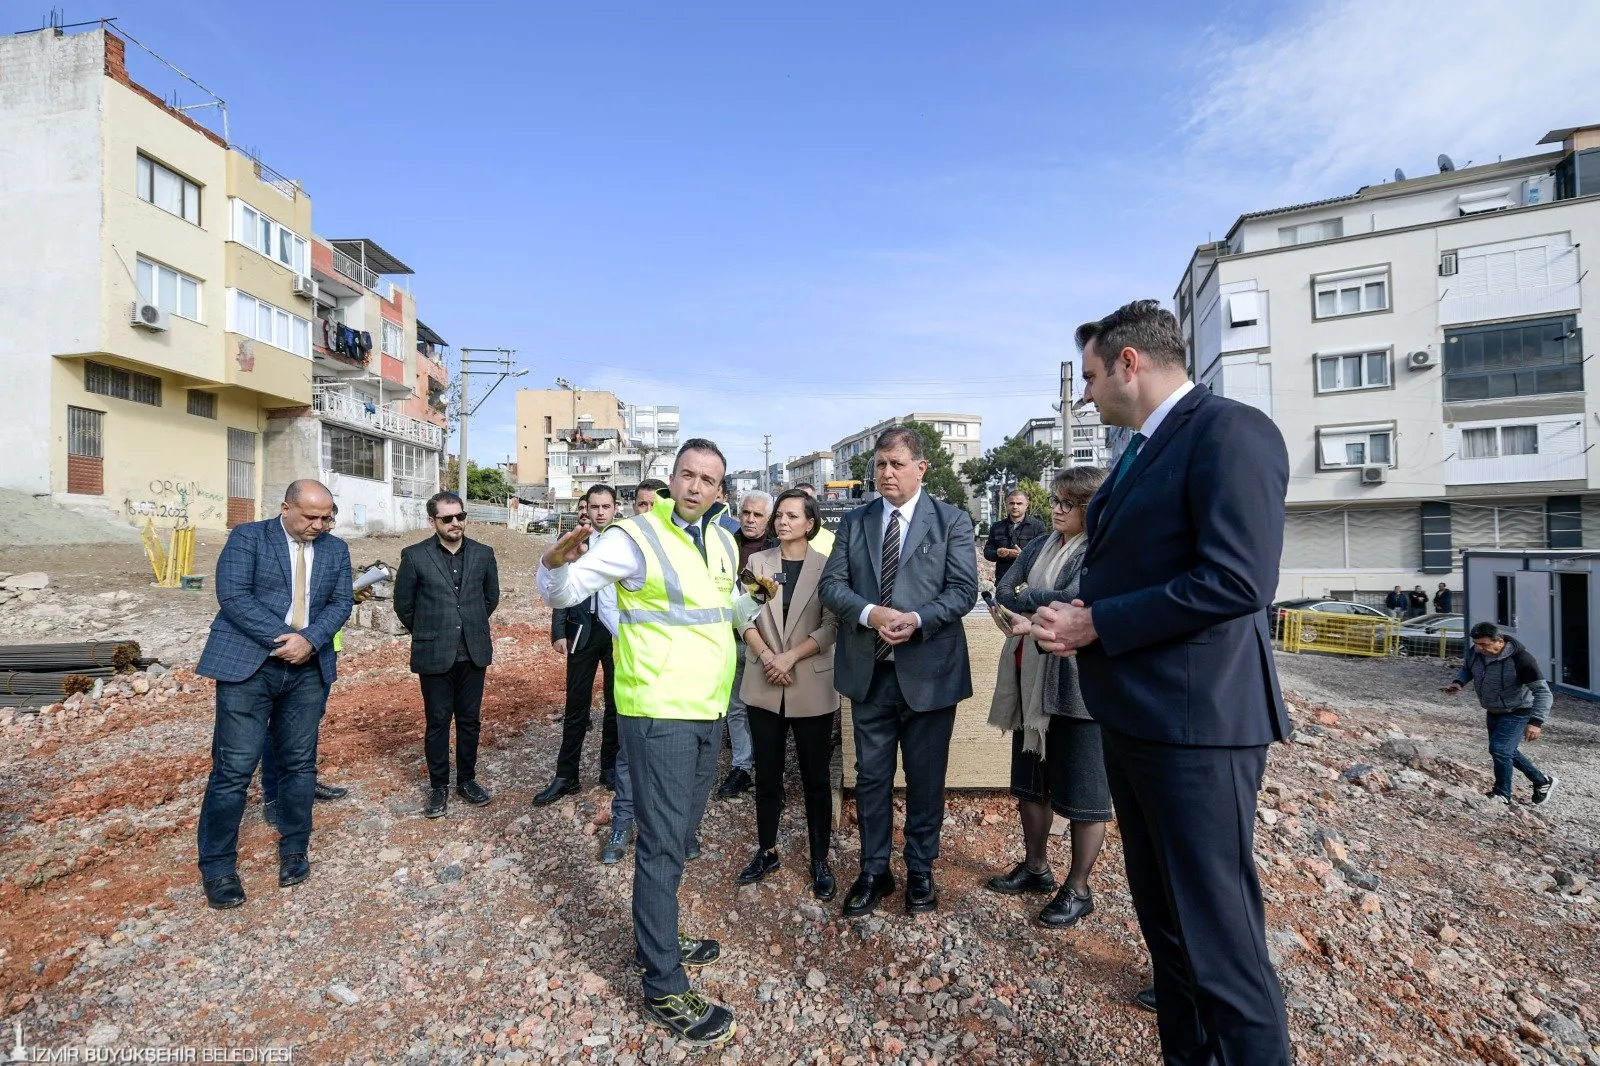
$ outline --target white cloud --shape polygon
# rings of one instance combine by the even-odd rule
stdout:
[[[1238,44],[1244,26],[1214,26],[1199,73],[1201,88],[1188,121],[1188,156],[1207,186],[1235,185],[1236,194],[1295,203],[1341,193],[1389,178],[1397,166],[1413,177],[1434,172],[1437,154],[1450,154],[1458,166],[1536,153],[1535,142],[1549,129],[1600,120],[1600,98],[1594,90],[1594,41],[1600,38],[1600,4],[1571,0],[1398,0],[1328,0],[1311,4],[1261,35]],[[1256,199],[1245,210],[1273,206]]]

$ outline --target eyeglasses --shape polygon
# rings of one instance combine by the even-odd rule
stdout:
[[[466,519],[465,513],[456,513],[452,514],[435,516],[435,521],[442,523],[446,523],[451,524],[459,522],[464,523]]]
[[[1065,500],[1059,497],[1051,496],[1050,503],[1052,508],[1070,512],[1079,505],[1077,501]]]

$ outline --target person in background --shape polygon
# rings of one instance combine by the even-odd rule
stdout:
[[[1433,610],[1437,613],[1452,613],[1452,605],[1453,599],[1451,591],[1446,583],[1440,582],[1433,598]]]
[[[465,536],[466,506],[459,495],[445,490],[430,497],[426,505],[435,535],[403,549],[393,597],[395,613],[412,637],[410,667],[418,677],[425,713],[425,753],[431,790],[423,812],[427,818],[441,817],[447,812],[450,774],[450,730],[453,719],[455,730],[456,793],[468,803],[478,807],[490,802],[491,796],[476,780],[481,708],[487,668],[492,663],[493,649],[490,621],[500,599],[497,563],[493,548]]]
[[[830,652],[836,640],[838,619],[817,594],[826,559],[810,546],[821,522],[815,500],[796,489],[779,494],[774,515],[778,546],[753,555],[748,563],[755,576],[774,579],[778,592],[743,630],[745,647],[742,697],[747,707],[754,750],[758,850],[738,878],[741,885],[759,881],[778,866],[777,837],[784,796],[783,776],[787,738],[792,732],[804,794],[813,894],[818,900],[832,900],[837,887],[827,858],[831,844],[832,802],[830,771],[832,717],[840,702],[834,687]]]
[[[580,790],[579,768],[586,734],[591,727],[593,693],[596,671],[603,670],[603,705],[599,759],[601,784],[614,790],[618,741],[613,634],[616,628],[614,588],[605,589],[570,607],[555,607],[552,612],[551,646],[566,659],[566,698],[561,740],[553,780],[531,800],[535,807],[543,807]],[[592,544],[613,521],[616,513],[615,492],[609,485],[593,485],[583,497],[590,528],[587,543]]]
[[[1418,617],[1428,612],[1430,601],[1430,597],[1419,583],[1408,595],[1407,618]]]
[[[1403,618],[1409,608],[1410,600],[1408,596],[1400,585],[1395,585],[1385,599],[1385,608],[1396,619]]]
[[[835,534],[825,526],[820,524],[810,544],[811,548],[826,557],[831,554],[834,544]],[[817,493],[815,487],[808,482],[800,482],[793,487],[797,490],[803,492],[812,499],[816,501]]]
[[[984,549],[984,557],[995,564],[995,585],[1001,587],[1005,576],[1027,543],[1047,532],[1040,520],[1028,514],[1029,500],[1027,493],[1020,489],[1014,489],[1007,496],[1007,516],[992,525]]]
[[[246,896],[237,872],[237,838],[250,782],[259,759],[264,734],[271,736],[279,777],[279,888],[293,887],[308,879],[318,730],[337,665],[331,639],[347,620],[353,604],[353,582],[347,545],[326,531],[333,518],[333,498],[326,485],[304,478],[288,484],[279,516],[233,528],[216,564],[216,586],[219,608],[195,672],[216,681],[211,767],[196,828],[199,869],[208,907],[226,910],[244,904]]]
[[[718,525],[737,537],[740,532],[739,520],[732,514],[731,502],[734,490],[732,477],[724,477],[710,513]]]
[[[746,707],[741,694],[746,659],[742,654],[738,660],[725,727],[726,736],[731,750],[731,766],[729,774],[717,791],[718,799],[729,799],[750,789],[752,785],[753,758],[750,727]],[[769,535],[769,521],[772,497],[763,491],[754,491],[746,494],[740,503],[739,531],[735,538],[739,551],[739,566],[741,571],[747,567],[751,557],[776,545],[777,540]]]
[[[1556,775],[1547,775],[1519,750],[1521,741],[1536,742],[1553,703],[1553,695],[1533,656],[1514,638],[1501,632],[1493,622],[1480,622],[1470,630],[1471,647],[1467,650],[1462,668],[1444,692],[1455,694],[1469,681],[1474,686],[1480,705],[1484,708],[1495,782],[1488,796],[1508,806],[1513,794],[1513,769],[1521,772],[1533,785],[1532,803],[1543,804],[1560,782]]]
[[[658,496],[663,496],[667,494],[667,485],[658,479],[651,478],[641,482],[635,492],[633,507],[633,514],[644,514],[649,512],[653,507]]]
[[[1084,706],[1075,659],[1043,654],[1028,635],[1033,614],[1040,606],[1076,599],[1087,540],[1084,530],[1084,510],[1107,475],[1100,467],[1073,467],[1058,473],[1051,486],[1052,533],[1028,542],[1012,571],[1017,580],[997,587],[996,603],[1014,614],[1009,639],[1002,654],[989,722],[1013,735],[1010,792],[1017,798],[1026,856],[1009,873],[990,878],[986,887],[1001,894],[1057,893],[1037,916],[1042,925],[1066,928],[1095,910],[1089,880],[1114,813],[1102,753],[1100,729]],[[1070,820],[1072,862],[1059,892],[1048,862],[1050,831],[1055,813]]]

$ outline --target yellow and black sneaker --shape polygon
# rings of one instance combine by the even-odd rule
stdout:
[[[682,965],[686,967],[699,967],[711,964],[720,958],[720,943],[713,939],[695,939],[679,933],[678,940]],[[646,969],[636,961],[632,968],[636,976],[643,978]]]
[[[730,1041],[735,1034],[736,1024],[731,1011],[725,1007],[710,1002],[691,989],[681,994],[646,999],[644,1013],[647,1018],[673,1031],[678,1038],[696,1046],[716,1046]]]

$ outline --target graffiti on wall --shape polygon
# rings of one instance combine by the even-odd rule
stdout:
[[[177,479],[154,478],[147,484],[148,498],[136,500],[131,497],[124,497],[124,508],[129,518],[158,518],[197,522],[203,522],[226,518],[226,497],[222,494],[203,489],[196,482]]]

